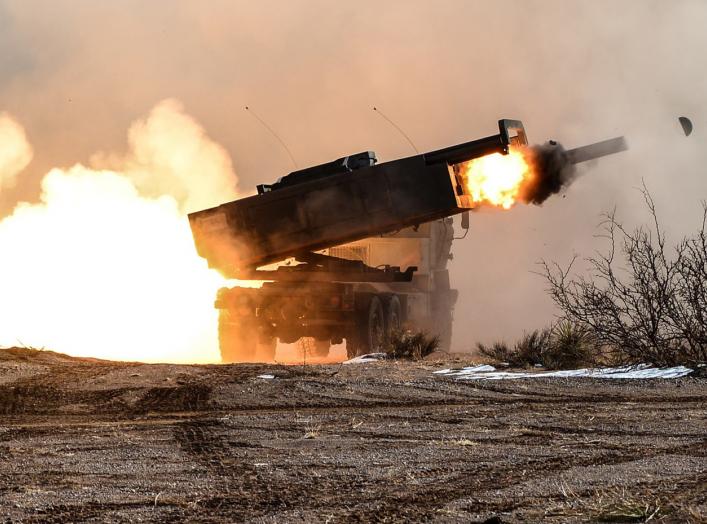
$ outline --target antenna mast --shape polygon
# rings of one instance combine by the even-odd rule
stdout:
[[[419,154],[419,151],[409,136],[402,130],[400,126],[399,126],[375,106],[372,109],[397,130],[407,141],[411,146],[416,153]]]
[[[269,133],[273,135],[286,151],[291,161],[296,169],[299,169],[297,163],[292,153],[280,136],[261,118],[248,106],[245,106],[245,110],[249,112]]]

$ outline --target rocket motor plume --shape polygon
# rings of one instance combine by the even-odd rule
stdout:
[[[19,203],[10,216],[0,220],[0,347],[18,345],[43,347],[77,356],[89,356],[119,360],[187,362],[218,361],[217,313],[212,304],[217,289],[226,283],[195,251],[185,211],[196,207],[211,206],[236,195],[236,178],[226,151],[207,137],[202,128],[174,100],[159,103],[148,116],[134,124],[129,133],[130,150],[126,156],[97,155],[93,161],[111,165],[109,170],[76,165],[68,169],[54,168],[43,178],[39,203]],[[24,163],[14,159],[14,167]]]
[[[458,168],[462,179],[473,202],[482,205],[488,205],[508,209],[519,202],[541,205],[549,196],[558,192],[572,182],[575,173],[574,166],[568,160],[565,150],[558,144],[551,142],[543,146],[523,147],[512,147],[506,156],[496,152],[464,163]]]
[[[628,148],[624,137],[618,137],[570,150],[566,150],[555,141],[550,141],[545,144],[528,147],[511,147],[507,155],[495,153],[463,163],[456,168],[473,202],[479,205],[493,206],[508,209],[519,202],[540,205],[551,196],[560,192],[571,184],[577,176],[575,164],[623,151]]]

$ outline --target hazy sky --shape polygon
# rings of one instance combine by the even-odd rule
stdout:
[[[174,97],[230,155],[243,190],[291,171],[290,159],[275,140],[243,108],[251,105],[283,138],[301,167],[372,148],[383,161],[412,154],[409,144],[370,109],[375,104],[399,124],[423,151],[495,133],[497,118],[521,118],[533,143],[555,138],[571,147],[625,133],[632,150],[596,163],[561,197],[552,198],[541,208],[519,207],[507,212],[483,211],[473,215],[469,237],[455,243],[452,281],[460,291],[454,347],[463,351],[479,340],[514,336],[550,321],[553,310],[542,279],[532,273],[541,257],[567,262],[574,253],[588,255],[599,245],[593,236],[600,214],[615,207],[630,223],[641,219],[640,197],[634,189],[644,179],[654,194],[668,231],[677,237],[698,223],[700,199],[707,199],[707,66],[707,3],[703,0],[522,0],[499,2],[450,0],[424,1],[190,1],[0,0],[0,107],[24,126],[35,155],[14,189],[0,196],[0,215],[7,214],[18,199],[36,199],[39,181],[50,167],[89,161],[96,152],[126,150],[126,129],[161,100]],[[686,139],[676,119],[682,114],[692,118],[696,130]]]

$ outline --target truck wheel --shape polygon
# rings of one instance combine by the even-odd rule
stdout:
[[[444,315],[439,315],[437,319],[437,333],[439,337],[439,349],[444,352],[450,352],[451,346],[453,319],[451,313]]]
[[[354,335],[346,336],[345,342],[346,346],[347,358],[350,359],[354,358],[360,354],[360,349],[361,345],[358,337]]]
[[[387,305],[386,328],[388,336],[389,337],[394,333],[400,331],[402,324],[402,310],[399,298],[394,294],[389,300]]]
[[[367,353],[371,353],[381,351],[385,342],[386,325],[383,307],[381,301],[377,296],[372,296],[368,310],[368,314],[363,325],[363,337],[364,347],[360,348]]]
[[[227,311],[221,310],[219,317],[219,344],[222,363],[228,363],[250,361],[254,359],[258,338],[256,330],[248,324],[234,319]]]

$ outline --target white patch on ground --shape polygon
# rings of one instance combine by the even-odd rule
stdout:
[[[387,353],[372,353],[363,355],[344,361],[343,364],[360,364],[383,360],[387,358]]]
[[[446,369],[434,372],[434,373],[466,380],[494,380],[511,379],[556,377],[560,378],[567,377],[583,377],[619,379],[676,378],[685,376],[691,372],[690,368],[682,366],[667,368],[657,368],[644,364],[639,365],[613,368],[595,368],[571,370],[526,372],[517,371],[497,371],[493,366],[483,365],[458,369]]]
[[[477,365],[479,366],[469,367],[464,368],[461,370],[459,369],[455,370],[451,369],[447,369],[439,370],[432,373],[436,374],[454,374],[463,371],[469,373],[492,372],[497,370],[493,366],[487,365]]]
[[[258,375],[257,378],[264,379],[274,379],[275,377],[274,375],[270,374],[260,374],[262,375]]]

